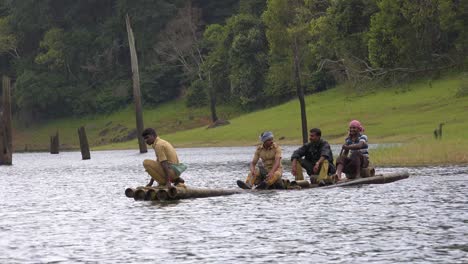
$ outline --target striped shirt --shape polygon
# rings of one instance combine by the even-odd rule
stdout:
[[[368,149],[368,139],[366,135],[360,134],[359,135],[354,141],[350,138],[351,137],[346,138],[345,143],[347,145],[357,144],[360,142],[364,142],[365,144],[366,145],[362,148],[358,150],[351,150],[351,152],[358,151],[360,151],[363,155],[368,157],[369,156]]]

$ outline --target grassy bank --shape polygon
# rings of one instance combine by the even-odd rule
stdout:
[[[380,148],[372,151],[371,154],[372,162],[378,166],[426,166],[443,165],[468,164],[468,140],[451,140],[433,141],[429,142],[420,140],[413,142],[409,142],[396,147],[388,148]]]
[[[134,138],[136,125],[134,107],[130,106],[126,108],[111,114],[105,115],[88,116],[83,118],[74,118],[58,119],[38,125],[27,126],[23,124],[14,124],[14,146],[17,151],[46,151],[49,147],[49,137],[59,131],[61,149],[75,149],[79,148],[79,143],[77,131],[80,126],[85,126],[89,143],[92,149],[107,149],[114,148],[114,144],[119,142],[128,141],[122,145],[126,148],[134,148],[136,140],[130,140],[127,138]],[[195,109],[187,108],[183,100],[177,100],[152,109],[144,108],[144,124],[148,126],[156,127],[161,134],[165,134],[172,133],[179,130],[187,130],[202,126],[206,126],[210,125],[209,111],[208,107]],[[231,106],[220,106],[218,109],[218,115],[222,118],[228,119],[240,115],[243,111]]]
[[[463,82],[462,75],[458,74],[433,81],[424,80],[390,88],[377,88],[365,93],[360,93],[346,86],[342,86],[320,93],[307,96],[306,101],[309,127],[320,127],[323,132],[323,137],[336,144],[341,143],[346,134],[347,124],[352,119],[359,119],[365,127],[371,143],[401,142],[406,144],[396,148],[378,150],[373,153],[373,160],[379,165],[398,165],[468,163],[465,152],[468,147],[468,96],[456,96]],[[174,102],[151,110],[145,109],[145,126],[155,127],[163,137],[178,147],[209,146],[235,146],[256,144],[258,136],[262,131],[272,130],[280,144],[301,144],[300,114],[297,99],[275,107],[242,115],[238,110],[228,107],[220,108],[223,117],[230,119],[231,124],[213,129],[206,129],[209,119],[208,109],[187,109],[182,102]],[[134,127],[134,118],[133,109],[129,108],[109,116],[99,116],[76,120],[71,119],[61,120],[37,127],[15,133],[15,146],[20,149],[27,144],[47,150],[48,136],[58,129],[61,136],[61,143],[73,148],[77,146],[76,128],[80,125],[86,125],[89,138],[94,150],[105,149],[137,148],[136,140],[117,143],[110,142],[109,138],[119,138],[118,132],[124,136],[130,128]],[[434,140],[433,131],[441,123],[445,123],[442,142]]]

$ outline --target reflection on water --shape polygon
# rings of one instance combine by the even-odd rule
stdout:
[[[324,190],[278,191],[236,194],[231,196],[186,200],[165,203],[153,202],[137,202],[124,196],[125,187],[144,185],[149,181],[141,165],[144,158],[154,158],[154,153],[139,154],[134,151],[93,151],[91,160],[82,161],[80,152],[70,152],[53,155],[45,153],[14,154],[14,166],[0,168],[0,263],[87,262],[112,263],[144,262],[193,263],[300,263],[399,263],[468,263],[468,166],[411,168],[409,179],[383,185],[373,185],[351,188],[337,188]],[[205,148],[179,149],[180,159],[190,166],[184,177],[190,186],[203,187],[235,188],[235,180],[245,178],[254,148]],[[286,160],[296,147],[285,147],[283,151]],[[382,168],[379,172],[389,172],[403,168]],[[285,177],[291,179],[290,168],[285,168]]]

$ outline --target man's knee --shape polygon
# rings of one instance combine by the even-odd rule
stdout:
[[[311,161],[305,159],[301,159],[300,161],[300,165],[306,170],[308,175],[312,175],[313,173],[313,169],[315,164]]]
[[[269,186],[271,186],[277,183],[279,183],[279,181],[281,181],[282,176],[282,172],[280,171],[276,171],[272,176],[271,178],[267,180],[268,187]]]
[[[145,169],[146,168],[154,166],[155,161],[147,159],[143,161],[143,165]]]

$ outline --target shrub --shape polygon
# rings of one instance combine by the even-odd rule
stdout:
[[[208,102],[208,98],[206,93],[207,87],[207,83],[201,80],[195,80],[191,85],[188,90],[186,102],[187,107],[199,107],[206,106]]]

